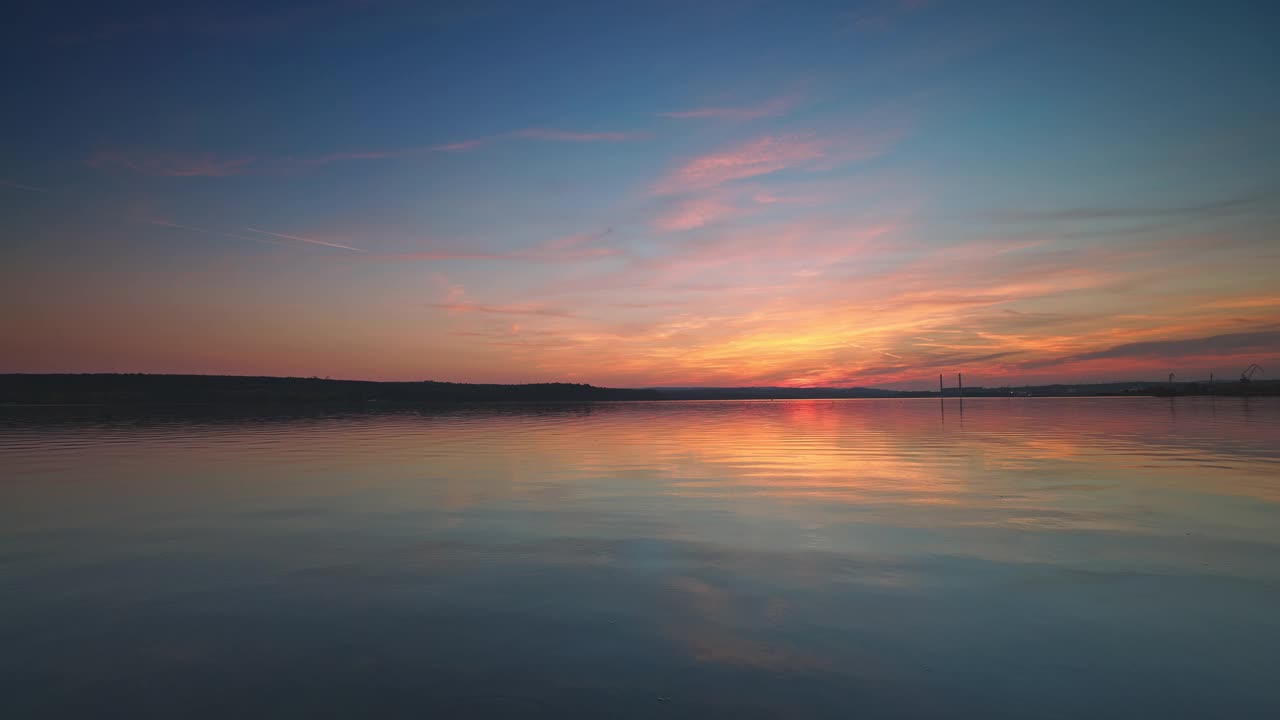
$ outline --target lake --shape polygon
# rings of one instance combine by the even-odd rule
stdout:
[[[1275,718],[1280,705],[1280,399],[1032,399],[951,400],[644,402],[266,414],[235,411],[105,415],[91,408],[0,409],[0,718],[564,718],[568,717],[791,718]]]

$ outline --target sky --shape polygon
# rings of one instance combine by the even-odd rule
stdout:
[[[1280,374],[1280,64],[1273,37],[1280,11],[1262,2],[986,2],[981,0],[540,2],[365,0],[297,0],[290,2],[23,2],[3,28],[0,119],[0,372],[168,372],[474,382],[580,382],[617,387],[740,385],[934,387],[938,373],[964,372],[966,386],[1236,377],[1251,362]]]

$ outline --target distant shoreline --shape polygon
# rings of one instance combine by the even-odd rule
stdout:
[[[386,382],[308,378],[195,375],[125,374],[0,374],[0,405],[227,405],[404,404],[524,401],[661,400],[656,391],[604,388],[581,384],[553,383],[518,385],[468,384],[435,382]]]
[[[1280,395],[1280,381],[1257,381],[1250,383],[1178,383],[1142,382],[1066,385],[982,387],[948,388],[940,395],[937,391],[903,391],[872,388],[706,387],[610,388],[568,383],[544,383],[513,385],[434,382],[394,382],[278,377],[140,374],[4,374],[0,376],[0,406],[19,407],[56,406],[120,406],[329,405],[394,406],[502,402],[565,402],[671,400],[780,400],[793,399],[1063,397],[1222,396],[1243,397]]]

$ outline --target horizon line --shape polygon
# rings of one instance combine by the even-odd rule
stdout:
[[[592,383],[561,380],[545,380],[522,382],[484,382],[428,379],[406,380],[381,380],[324,376],[236,374],[217,373],[125,372],[88,371],[84,372],[0,372],[0,377],[9,376],[127,376],[233,378],[290,380],[315,380],[331,382],[390,383],[437,383],[463,385],[486,385],[509,386],[536,385],[584,385],[604,389],[637,390],[761,390],[765,389],[795,391],[800,390],[873,390],[897,392],[940,392],[932,389],[909,389],[872,385],[704,385],[700,384],[680,385],[597,385]],[[1100,380],[1080,382],[1003,383],[999,385],[966,385],[962,388],[973,390],[999,388],[1141,384],[1239,383],[1236,378],[1215,378],[1211,372],[1209,377],[1186,379],[1154,379]],[[958,391],[962,386],[953,385],[944,387],[943,391]],[[1260,377],[1252,382],[1269,382]]]

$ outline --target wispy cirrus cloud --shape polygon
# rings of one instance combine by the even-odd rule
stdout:
[[[548,128],[527,128],[509,133],[509,137],[568,142],[623,142],[647,137],[647,133],[624,131],[586,132],[570,131]]]
[[[394,253],[371,254],[364,257],[369,261],[522,261],[554,263],[588,261],[610,258],[623,254],[622,249],[600,243],[613,232],[611,228],[601,232],[576,234],[552,239],[527,248],[512,250],[481,250],[448,248]]]
[[[875,256],[900,243],[895,238],[903,228],[903,222],[886,220],[832,222],[801,219],[755,227],[727,228],[666,243],[665,252],[627,257],[626,263],[602,276],[588,277],[562,284],[560,288],[596,292],[609,292],[624,288],[643,289],[647,292],[717,294],[727,298],[735,289],[749,288],[749,293],[790,292],[800,285],[811,285],[813,278],[852,258]],[[709,277],[734,279],[730,281],[708,281]]]
[[[512,259],[509,254],[494,252],[485,252],[448,249],[426,250],[370,254],[362,257],[370,261],[378,262],[382,261],[435,262],[452,261],[495,260]]]
[[[931,0],[874,0],[861,4],[857,9],[844,13],[842,26],[847,30],[862,33],[881,33],[891,30],[910,14],[923,10],[931,4]]]
[[[1207,307],[1237,309],[1268,308],[1280,308],[1280,295],[1263,295],[1259,296],[1252,296],[1225,298],[1207,301],[1202,304]]]
[[[54,191],[47,188],[0,179],[0,186],[32,192],[47,193],[51,193]]]
[[[829,151],[829,142],[811,133],[801,134],[764,136],[717,151],[689,159],[673,170],[656,185],[654,192],[659,195],[707,190],[732,181],[761,176],[814,161],[826,156]]]
[[[691,109],[658,113],[660,117],[676,119],[703,119],[740,121],[779,116],[787,113],[799,103],[799,95],[787,95],[774,98],[759,104],[740,106],[728,106],[712,105],[696,107]]]
[[[428,304],[428,307],[446,310],[453,313],[475,313],[491,315],[518,315],[548,317],[572,317],[573,313],[565,309],[543,305],[533,304],[491,305],[474,303],[468,301],[456,300],[454,301]]]
[[[346,162],[407,158],[429,154],[430,148],[405,148],[403,149],[349,151],[312,155],[274,156],[258,156],[247,154],[227,154],[212,152],[159,152],[144,150],[108,150],[95,153],[86,160],[87,166],[99,169],[118,168],[148,175],[167,177],[200,177],[219,178],[250,174],[285,174],[313,167]]]
[[[743,278],[790,283],[794,277],[809,278],[838,263],[853,257],[874,255],[884,251],[889,237],[903,229],[901,224],[888,221],[836,226],[812,221],[802,221],[742,232],[729,232],[683,244],[678,250],[661,258],[648,260],[635,266],[641,273],[656,273],[659,279],[696,278],[711,268],[737,267],[736,275]]]
[[[812,133],[801,133],[763,136],[716,151],[685,160],[657,182],[653,190],[654,194],[663,195],[706,191],[731,182],[767,175],[791,168],[821,170],[877,156],[887,151],[901,134],[894,130],[839,137],[825,137]]]
[[[1181,264],[1205,266],[1205,258],[1176,252],[1156,258],[1141,248],[1083,247],[1035,238],[981,239],[944,247],[910,236],[909,212],[895,222],[880,212],[737,228],[662,241],[620,267],[580,281],[561,279],[544,289],[485,304],[501,307],[529,303],[561,308],[627,308],[626,318],[584,314],[537,324],[542,335],[514,340],[505,325],[477,342],[497,344],[550,376],[586,373],[616,384],[927,385],[931,373],[962,370],[980,384],[1035,381],[1055,378],[1142,379],[1167,366],[1223,369],[1248,356],[1268,367],[1278,352],[1274,334],[1280,323],[1265,284],[1239,288],[1240,302],[1169,304],[1169,276]],[[1222,249],[1195,245],[1188,251],[1218,257]],[[1172,337],[1208,339],[1204,342],[1164,344]],[[583,367],[582,348],[591,348],[592,365]],[[1115,312],[1114,297],[1125,296],[1124,312]],[[484,313],[470,322],[485,324]]]
[[[481,148],[499,142],[518,139],[573,143],[606,143],[635,141],[649,137],[648,133],[633,131],[576,131],[551,128],[522,128],[521,129],[493,135],[467,139],[431,146],[427,150],[442,152],[464,152]]]
[[[227,156],[209,152],[186,153],[182,152],[158,152],[110,150],[96,153],[87,158],[86,164],[94,168],[121,168],[145,174],[169,177],[226,177],[251,171],[258,163],[257,159],[249,155]]]
[[[667,209],[655,218],[653,223],[658,229],[671,232],[689,230],[732,218],[739,217],[749,212],[723,196],[705,196],[684,200]]]
[[[1175,206],[1104,206],[1035,210],[1012,210],[987,213],[987,217],[999,221],[1015,223],[1030,223],[1066,221],[1111,220],[1126,220],[1165,217],[1181,218],[1202,216],[1211,217],[1245,213],[1265,206],[1266,196],[1245,196],[1204,203],[1197,203]]]
[[[812,192],[784,193],[759,187],[734,185],[680,198],[674,202],[664,204],[650,223],[657,229],[669,232],[680,232],[751,217],[771,209],[778,210],[800,207],[811,207],[828,201],[825,195]]]
[[[613,233],[613,229],[609,228],[601,232],[570,235],[550,240],[524,251],[516,251],[513,256],[531,259],[568,260],[577,260],[609,257],[621,254],[620,248],[603,245],[599,242]]]
[[[501,341],[521,332],[522,328],[518,325],[505,325],[495,321],[504,316],[515,316],[527,318],[526,322],[538,322],[574,317],[575,313],[562,307],[535,301],[507,302],[479,302],[471,298],[463,285],[449,280],[446,276],[436,273],[432,279],[443,292],[440,300],[426,304],[426,307],[445,311],[451,315],[464,316],[475,316],[483,319],[479,328],[473,325],[471,330],[455,330],[453,334],[463,336],[485,337],[491,340]]]
[[[1280,353],[1280,330],[1267,330],[1258,332],[1236,333],[1171,340],[1148,341],[1123,344],[1096,351],[1054,359],[1060,363],[1103,359],[1130,358],[1168,359],[1190,356],[1219,355],[1231,355],[1249,351],[1269,354]]]
[[[248,174],[283,174],[338,163],[387,160],[420,159],[439,153],[460,153],[478,149],[499,142],[519,139],[566,143],[604,143],[633,141],[648,137],[647,133],[624,131],[576,131],[548,128],[526,128],[500,134],[433,145],[398,148],[343,151],[310,155],[258,156],[246,154],[229,155],[213,152],[160,152],[145,150],[105,150],[94,153],[85,161],[88,166],[99,169],[118,168],[149,175],[168,177],[204,177],[217,178]]]
[[[495,137],[489,137],[485,138],[476,138],[447,143],[431,146],[428,150],[439,152],[464,152],[484,146],[494,141]]]
[[[307,164],[322,165],[338,162],[391,159],[407,157],[423,151],[412,149],[403,149],[399,150],[374,150],[338,152],[304,158],[299,161]]]

